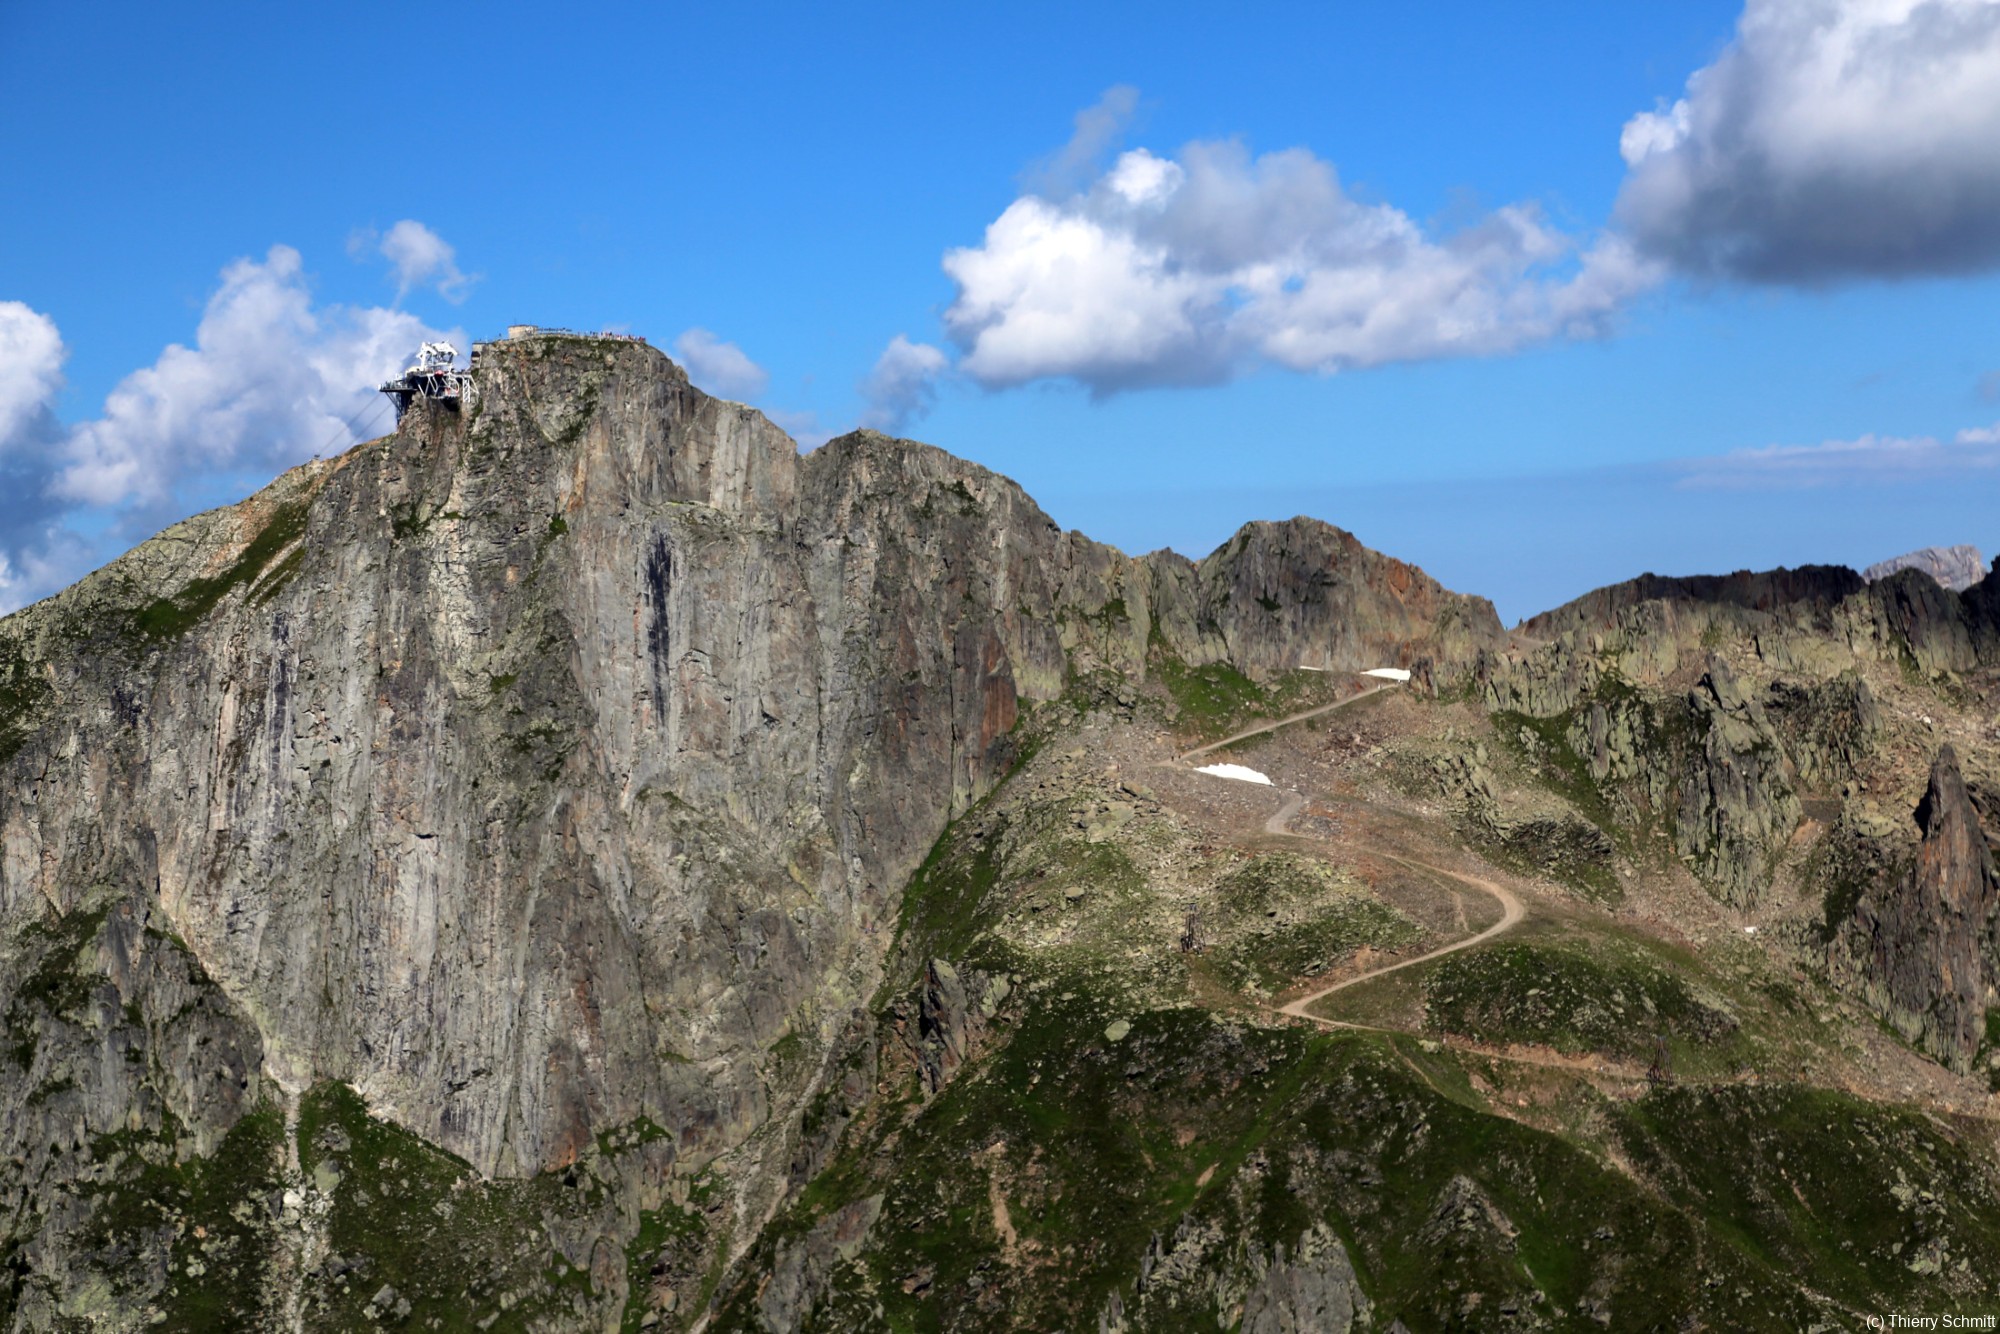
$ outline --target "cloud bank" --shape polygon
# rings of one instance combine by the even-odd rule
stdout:
[[[1993,0],[1749,0],[1731,44],[1715,62],[1688,78],[1685,95],[1671,105],[1635,116],[1624,127],[1620,147],[1628,168],[1614,216],[1645,254],[1701,277],[1788,284],[1967,273],[2000,265],[2000,4]]]
[[[1740,450],[1714,457],[1684,460],[1670,466],[1680,489],[1711,490],[1790,490],[1934,480],[2000,472],[2000,423],[1990,427],[1962,429],[1947,441],[1929,436],[1900,437],[1869,434],[1850,440],[1838,440],[1808,445],[1776,445]]]
[[[207,304],[192,347],[169,345],[153,365],[128,375],[108,396],[101,417],[76,427],[67,438],[54,488],[59,497],[95,506],[156,504],[169,499],[177,483],[191,475],[233,467],[279,469],[357,443],[357,421],[382,418],[385,401],[374,390],[425,339],[448,337],[408,313],[378,307],[314,309],[298,251],[278,244],[261,260],[241,259],[224,269],[220,287]]]
[[[1358,200],[1344,188],[1333,165],[1302,148],[1255,155],[1237,141],[1198,141],[1167,157],[1134,148],[1067,194],[1025,193],[987,227],[981,244],[949,251],[942,266],[958,288],[943,321],[961,354],[957,369],[989,389],[1053,378],[1075,380],[1101,395],[1144,386],[1218,383],[1259,365],[1322,374],[1399,362],[1505,353],[1551,339],[1598,337],[1630,298],[1657,282],[1661,269],[1612,236],[1586,245],[1551,226],[1534,204],[1510,204],[1455,232],[1430,230],[1394,206]],[[1079,154],[1110,141],[1106,120],[1132,100],[1122,96],[1078,117],[1077,138],[1039,176],[1046,180],[1075,176]]]
[[[421,342],[441,338],[463,342],[463,332],[436,330],[415,316],[395,309],[314,305],[298,251],[278,244],[260,259],[242,258],[226,266],[198,324],[193,345],[169,344],[151,365],[130,373],[109,394],[98,417],[65,427],[53,414],[65,349],[54,320],[17,302],[0,303],[0,530],[0,610],[55,590],[120,549],[189,511],[207,481],[233,470],[273,474],[314,456],[342,451],[388,423],[388,403],[374,387],[400,370]],[[87,541],[63,521],[77,512],[91,514],[101,539]]]
[[[18,442],[36,419],[46,413],[62,381],[61,370],[65,351],[55,322],[19,301],[0,301],[0,446]]]

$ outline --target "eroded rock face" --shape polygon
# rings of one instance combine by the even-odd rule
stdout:
[[[801,1328],[827,1287],[834,1269],[856,1257],[880,1216],[883,1200],[878,1194],[836,1210],[800,1238],[781,1248],[775,1265],[757,1300],[758,1314],[763,1328],[771,1334],[788,1334]]]
[[[1862,941],[1866,997],[1901,1033],[1952,1068],[1964,1072],[1981,1045],[1987,1009],[1996,1003],[1995,987],[2000,984],[2000,877],[1959,770],[1956,751],[1948,744],[1940,749],[1915,818],[1922,832],[1912,864],[1899,875],[1862,896],[1854,920]]]
[[[1212,1313],[1214,1325],[1253,1334],[1343,1334],[1368,1325],[1372,1307],[1342,1241],[1324,1222],[1314,1222],[1291,1244],[1276,1242],[1266,1249],[1229,1234],[1212,1220],[1190,1216],[1182,1219],[1170,1237],[1154,1236],[1143,1256],[1130,1308],[1120,1293],[1114,1293],[1097,1319],[1100,1334],[1123,1334],[1134,1329],[1189,1328]]]
[[[936,1094],[963,1066],[986,1026],[1010,990],[1006,978],[972,969],[960,969],[944,959],[932,959],[925,967],[920,991],[916,1054],[926,1094]]]
[[[1773,682],[1763,705],[1803,781],[1827,787],[1854,775],[1880,738],[1883,726],[1880,710],[1866,681],[1851,671],[1829,680],[1807,684],[1785,681]]]

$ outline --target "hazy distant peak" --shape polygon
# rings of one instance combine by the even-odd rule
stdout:
[[[1987,573],[1983,555],[1977,547],[1970,545],[1957,545],[1948,547],[1927,547],[1888,559],[1867,567],[1862,573],[1866,580],[1874,582],[1906,569],[1918,569],[1928,574],[1941,586],[1957,591],[1962,591],[1981,581]]]

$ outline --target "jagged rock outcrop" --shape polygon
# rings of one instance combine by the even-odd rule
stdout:
[[[279,1258],[272,1196],[250,1199],[254,1189],[275,1190],[281,1164],[272,1153],[274,1124],[251,1125],[249,1116],[267,1093],[259,1035],[247,1016],[220,991],[147,898],[99,887],[86,894],[74,912],[20,932],[0,956],[0,973],[16,984],[4,1005],[5,1036],[0,1065],[0,1250],[9,1254],[0,1276],[0,1321],[10,1316],[25,1329],[68,1328],[67,1321],[117,1312],[114,1280],[141,1295],[167,1283],[179,1230],[198,1226],[215,1233],[197,1275],[254,1292],[269,1281]],[[224,1157],[246,1196],[218,1208],[189,1198],[188,1183],[210,1175]],[[107,1229],[102,1211],[121,1197],[123,1228]],[[143,1302],[134,1302],[125,1317],[132,1327],[143,1323]]]
[[[2000,664],[2000,576],[1991,576],[1960,594],[1911,569],[1868,583],[1839,566],[1800,569],[1689,579],[1642,578],[1595,592],[1528,622],[1506,649],[1480,651],[1472,672],[1488,709],[1562,721],[1569,745],[1621,823],[1668,822],[1678,855],[1726,902],[1747,906],[1762,892],[1803,816],[1802,795],[1814,788],[1824,797],[1858,775],[1885,737],[1883,720],[1864,673],[1878,663],[1912,680],[1957,680]],[[1764,683],[1754,690],[1735,684],[1729,655]]]
[[[1861,954],[1866,998],[1905,1037],[1956,1070],[1965,1071],[1984,1039],[1986,1013],[2000,1001],[2000,884],[1992,854],[1961,775],[1955,750],[1948,744],[1938,751],[1924,796],[1914,815],[1922,835],[1908,868],[1862,894],[1853,921]]]
[[[917,1056],[925,1093],[935,1095],[957,1072],[1010,990],[1007,978],[970,969],[960,970],[944,959],[933,959],[926,965],[919,997]]]
[[[1306,1230],[1289,1254],[1282,1245],[1275,1248],[1269,1264],[1243,1301],[1241,1334],[1345,1334],[1368,1317],[1369,1304],[1344,1247],[1322,1222]]]
[[[1675,824],[1676,850],[1729,903],[1747,906],[1770,884],[1775,854],[1799,824],[1803,811],[1787,771],[1788,763],[1760,703],[1746,695],[1725,660],[1713,658],[1698,686],[1686,697],[1698,748],[1682,771]]]
[[[1460,816],[1460,827],[1476,842],[1506,854],[1509,860],[1574,885],[1599,874],[1609,875],[1615,848],[1605,831],[1587,820],[1560,810],[1511,810],[1501,801],[1489,763],[1490,756],[1483,742],[1468,747],[1450,749],[1432,757],[1427,768],[1436,792]],[[1525,751],[1541,742],[1530,732],[1521,739]]]
[[[1860,661],[1909,662],[1924,673],[1963,672],[2000,659],[2000,576],[1989,575],[1960,594],[1911,569],[1869,582],[1845,567],[1809,566],[1798,569],[1680,578],[1648,576],[1603,588],[1524,622],[1519,631],[1540,646],[1513,652],[1484,666],[1482,679],[1523,675],[1528,660],[1543,659],[1532,673],[1541,680],[1588,672],[1588,667],[1572,660],[1590,656],[1612,658],[1626,679],[1637,683],[1663,671],[1716,635],[1739,637],[1754,643],[1758,657],[1773,669],[1830,677]]]
[[[1605,631],[1617,624],[1623,612],[1650,602],[1727,607],[1769,613],[1797,607],[1829,609],[1864,587],[1866,580],[1847,567],[1810,565],[1794,569],[1780,568],[1769,571],[1741,571],[1719,576],[1662,576],[1649,574],[1594,590],[1562,606],[1534,616],[1521,625],[1523,632],[1537,639],[1550,639],[1574,629]]]
[[[1772,682],[1763,705],[1804,783],[1827,787],[1853,776],[1877,743],[1884,727],[1880,710],[1866,680],[1851,670],[1831,679],[1812,683],[1781,680]]]
[[[1372,1307],[1343,1243],[1324,1222],[1312,1222],[1291,1246],[1279,1240],[1267,1250],[1226,1233],[1211,1219],[1183,1217],[1170,1239],[1155,1235],[1143,1256],[1131,1306],[1115,1292],[1098,1318],[1099,1334],[1124,1334],[1134,1328],[1173,1328],[1193,1313],[1206,1307],[1218,1328],[1235,1328],[1246,1334],[1337,1334],[1368,1327]]]
[[[1918,570],[1928,575],[1942,587],[1955,591],[1962,591],[1980,582],[1987,574],[1986,562],[1978,548],[1971,545],[1955,545],[1946,547],[1927,547],[1870,565],[1861,572],[1863,579],[1873,582],[1907,569]]]
[[[1767,693],[1746,690],[1725,658],[1708,652],[1693,689],[1669,690],[1690,649],[1672,631],[1680,610],[1657,601],[1620,613],[1620,628],[1658,631],[1637,644],[1574,630],[1532,652],[1482,656],[1476,670],[1488,708],[1562,721],[1562,741],[1619,824],[1635,828],[1657,819],[1671,830],[1676,854],[1726,903],[1747,906],[1770,884],[1778,857],[1803,817],[1799,775],[1822,783],[1848,774],[1880,722],[1865,684],[1852,675],[1814,684],[1779,684]],[[1524,726],[1521,743],[1532,756],[1545,744]]]

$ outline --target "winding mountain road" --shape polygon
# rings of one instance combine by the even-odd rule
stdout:
[[[1265,1007],[1268,1013],[1290,1019],[1303,1019],[1327,1029],[1350,1030],[1414,1036],[1406,1029],[1331,1019],[1311,1013],[1310,1007],[1336,992],[1490,941],[1516,928],[1527,916],[1524,903],[1504,886],[1484,878],[1375,849],[1361,849],[1372,856],[1462,883],[1492,897],[1503,908],[1500,920],[1481,931],[1425,953],[1349,977],[1306,993],[1283,1005]],[[1652,1082],[1653,1073],[1637,1066],[1625,1066],[1604,1057],[1566,1056],[1557,1051],[1514,1046],[1498,1047],[1443,1033],[1439,1039],[1447,1046],[1489,1059],[1641,1085]],[[1393,687],[1387,684],[1366,689],[1339,701],[1274,720],[1181,753],[1177,761],[1190,768],[1189,761],[1223,747],[1343,708]],[[1290,824],[1308,801],[1303,793],[1286,791],[1280,808],[1264,822],[1264,833],[1325,843],[1292,831]],[[2000,1124],[2000,1117],[1981,1107],[1947,1103],[1944,1109],[1954,1115]],[[1895,1093],[1885,1088],[1858,1088],[1850,1083],[1842,1085],[1847,1091],[1880,1100],[1896,1101]],[[1757,1082],[1756,1071],[1741,1071],[1707,1082],[1736,1084]]]
[[[1243,730],[1219,740],[1201,745],[1180,753],[1178,758],[1184,762],[1255,736],[1261,735],[1344,708],[1393,688],[1389,683],[1367,688],[1351,696]]]
[[[1327,996],[1352,986],[1439,958],[1493,939],[1511,930],[1525,918],[1526,910],[1520,899],[1502,886],[1479,877],[1377,852],[1373,854],[1412,868],[1446,876],[1491,895],[1502,905],[1503,915],[1497,922],[1479,933],[1444,945],[1432,951],[1336,982],[1304,995],[1277,1009],[1277,1013],[1309,1019],[1328,1026],[1356,1027],[1310,1013],[1309,1007]]]
[[[1484,878],[1371,849],[1370,854],[1406,867],[1453,879],[1493,897],[1502,907],[1502,918],[1482,931],[1414,957],[1349,977],[1313,991],[1271,1011],[1284,1016],[1302,1018],[1332,1028],[1370,1028],[1311,1014],[1310,1007],[1330,995],[1353,986],[1487,942],[1515,928],[1526,916],[1526,908],[1519,898],[1503,886]],[[1271,721],[1181,753],[1178,759],[1184,764],[1199,756],[1246,739],[1327,714],[1394,687],[1387,684],[1369,688],[1341,700]],[[1303,793],[1290,792],[1277,812],[1266,820],[1263,831],[1277,836],[1307,837],[1293,833],[1289,824],[1307,802]]]

